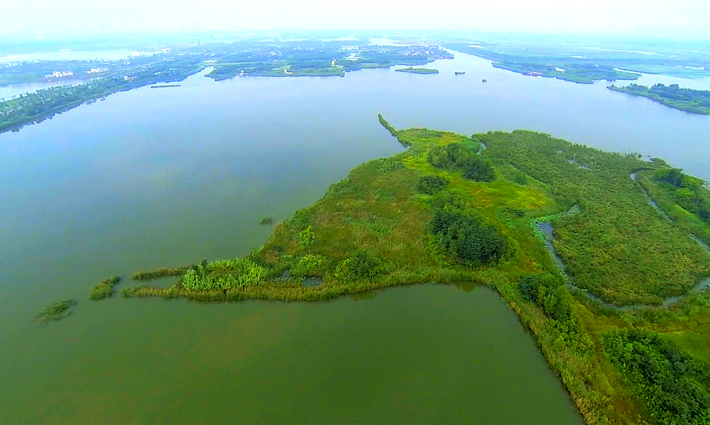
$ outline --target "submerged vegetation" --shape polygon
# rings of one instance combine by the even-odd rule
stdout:
[[[58,321],[67,317],[72,314],[72,308],[76,305],[76,301],[70,299],[55,302],[46,307],[46,308],[35,317],[35,322],[37,325],[41,325],[51,321]]]
[[[650,87],[636,84],[631,84],[627,87],[612,85],[607,88],[611,90],[626,93],[631,95],[645,97],[661,104],[683,111],[696,114],[710,115],[710,91],[706,90],[696,90],[684,88],[680,88],[678,84],[673,84],[666,86],[663,84],[656,84]]]
[[[119,276],[115,276],[104,280],[94,287],[89,297],[90,299],[94,300],[98,300],[113,296],[114,292],[114,288],[121,280]]]

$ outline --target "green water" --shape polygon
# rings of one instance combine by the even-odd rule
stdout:
[[[0,136],[0,425],[73,424],[203,424],[319,423],[500,424],[579,423],[572,404],[513,315],[494,294],[484,289],[468,293],[448,287],[426,286],[388,290],[369,301],[339,300],[326,304],[242,303],[205,305],[180,301],[111,299],[95,303],[87,300],[90,289],[102,279],[143,269],[245,255],[265,242],[271,229],[257,224],[264,215],[282,220],[319,199],[327,188],[360,163],[402,150],[376,120],[380,112],[397,128],[420,126],[469,134],[477,131],[534,129],[604,149],[641,152],[665,158],[692,174],[710,179],[706,135],[710,133],[710,118],[685,114],[642,99],[611,92],[603,84],[577,85],[556,80],[532,78],[492,68],[489,62],[459,54],[456,60],[433,63],[440,75],[414,75],[379,69],[352,73],[343,78],[242,78],[217,83],[197,74],[171,90],[139,89],[110,96],[107,100],[80,107],[18,132]],[[74,314],[61,322],[35,328],[32,318],[49,303],[66,297],[79,300]]]
[[[379,291],[370,299],[345,298],[323,303],[246,302],[235,304],[204,304],[182,301],[112,299],[103,304],[84,305],[70,320],[31,330],[32,334],[20,348],[25,356],[4,361],[3,370],[2,424],[11,424],[371,424],[577,424],[581,422],[556,378],[548,371],[530,336],[524,332],[514,315],[494,292],[481,287],[469,293],[451,286],[423,285]],[[54,372],[26,379],[38,367],[47,367]]]

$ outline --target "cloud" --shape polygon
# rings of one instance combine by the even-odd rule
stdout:
[[[11,30],[30,34],[99,34],[103,33],[215,31],[321,29],[378,30],[406,30],[511,31],[522,32],[684,36],[710,39],[710,4],[705,0],[597,0],[593,2],[550,0],[496,0],[481,2],[456,0],[422,1],[363,0],[352,2],[339,2],[316,0],[285,1],[171,0],[140,1],[136,0],[111,1],[101,0],[31,0],[17,3],[3,9],[3,21],[20,23],[24,28]]]

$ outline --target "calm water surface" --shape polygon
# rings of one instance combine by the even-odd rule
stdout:
[[[376,121],[379,111],[397,128],[420,126],[466,133],[494,130],[533,129],[608,150],[633,151],[661,157],[697,176],[710,180],[710,117],[691,115],[606,89],[606,84],[578,85],[551,79],[532,78],[492,68],[487,61],[457,53],[457,59],[435,63],[441,75],[420,75],[371,70],[348,74],[345,78],[241,78],[217,83],[197,74],[173,89],[144,88],[111,96],[105,101],[81,107],[16,133],[0,134],[0,302],[3,348],[0,352],[0,380],[3,384],[0,424],[138,423],[397,423],[580,423],[567,397],[512,314],[489,290],[466,293],[449,287],[425,286],[384,291],[373,300],[354,303],[350,298],[322,304],[248,302],[206,305],[182,301],[112,299],[97,303],[85,301],[89,289],[104,277],[160,266],[244,255],[264,242],[271,230],[256,224],[266,214],[281,220],[318,199],[329,185],[345,177],[351,168],[364,161],[398,152],[401,148]],[[74,316],[45,327],[34,327],[32,317],[50,301],[72,297],[80,300]]]

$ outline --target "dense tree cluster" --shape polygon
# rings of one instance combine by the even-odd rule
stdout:
[[[506,253],[508,246],[506,238],[499,233],[497,229],[483,222],[478,218],[460,211],[437,210],[430,226],[430,231],[435,237],[441,249],[457,258],[464,263],[473,266],[489,265],[497,263]]]
[[[572,316],[571,309],[567,297],[568,291],[562,280],[550,274],[531,274],[523,277],[520,281],[519,286],[521,292],[526,299],[533,302],[542,308],[545,314],[549,317],[559,321],[568,321]]]
[[[651,417],[659,424],[690,425],[710,424],[710,374],[706,366],[692,359],[658,334],[647,331],[634,329],[626,331],[619,330],[608,333],[603,339],[604,350],[607,357],[622,373],[625,379],[643,402]]]
[[[430,150],[427,158],[430,164],[438,168],[456,170],[460,170],[465,178],[476,181],[491,182],[495,180],[496,176],[494,169],[488,160],[476,154],[460,143],[453,143],[448,145],[435,147]]]
[[[366,281],[370,281],[375,279],[380,275],[385,272],[387,268],[385,263],[379,258],[365,250],[359,250],[350,257],[342,261],[337,267],[334,274],[337,279],[343,282]]]
[[[444,189],[448,186],[448,181],[444,178],[437,176],[431,175],[427,175],[419,178],[416,184],[416,190],[420,193],[428,195],[433,195],[439,192]]]

